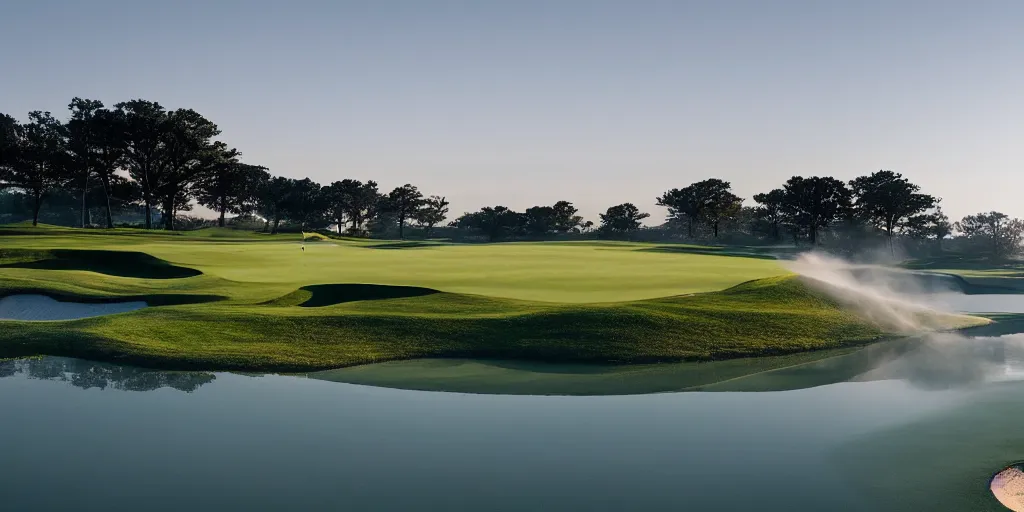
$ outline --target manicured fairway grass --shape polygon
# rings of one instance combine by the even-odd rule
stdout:
[[[303,371],[416,358],[461,358],[572,363],[637,364],[781,354],[858,345],[886,334],[789,276],[773,260],[672,251],[652,251],[650,245],[617,243],[531,243],[476,245],[419,244],[375,241],[322,241],[299,246],[299,236],[197,232],[177,235],[18,228],[0,232],[0,294],[41,293],[64,299],[107,300],[145,300],[155,307],[120,315],[53,323],[0,322],[0,358],[42,354],[120,361],[168,368]]]

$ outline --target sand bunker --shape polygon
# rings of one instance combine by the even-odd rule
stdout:
[[[995,496],[1005,507],[1016,512],[1024,512],[1024,471],[1018,466],[1011,466],[994,476],[990,484],[990,488]]]
[[[43,295],[14,295],[0,298],[0,320],[39,321],[69,320],[101,316],[132,311],[147,307],[146,303],[141,301],[112,303],[85,303],[61,302]]]

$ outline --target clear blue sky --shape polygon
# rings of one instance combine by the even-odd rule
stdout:
[[[455,214],[496,203],[518,208],[564,199],[574,201],[589,218],[613,203],[633,202],[661,221],[665,212],[653,204],[662,191],[708,177],[726,178],[743,197],[774,188],[793,175],[833,175],[845,180],[883,168],[901,172],[941,198],[950,217],[994,209],[1024,217],[1024,30],[1024,0],[699,1],[499,0],[233,1],[81,1],[13,0],[0,3],[0,111],[22,118],[33,108],[63,113],[73,95],[113,102],[139,97],[158,101],[170,108],[192,107],[221,125],[224,141],[241,149],[247,162],[269,166],[273,173],[328,182],[343,178],[376,179],[386,190],[409,181],[428,194],[447,195]]]

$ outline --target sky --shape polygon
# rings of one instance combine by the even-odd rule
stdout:
[[[154,99],[169,108],[193,108],[220,125],[223,141],[240,149],[247,163],[265,165],[275,174],[327,183],[345,178],[376,181],[386,190],[407,183],[449,199],[453,216],[493,204],[519,209],[569,199],[592,221],[608,206],[632,201],[660,224],[666,212],[654,202],[666,190],[711,177],[727,180],[742,198],[778,187],[792,175],[829,175],[846,180],[881,169],[898,171],[938,197],[950,218],[993,209],[1024,218],[1024,49],[1024,2],[1016,0],[727,0],[685,1],[523,0],[207,1],[15,0],[0,2],[0,111],[24,120],[31,109],[64,113],[72,96],[112,103],[134,98]]]

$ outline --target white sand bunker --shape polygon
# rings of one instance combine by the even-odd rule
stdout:
[[[69,320],[101,316],[132,311],[147,307],[147,303],[141,301],[112,303],[85,303],[61,302],[49,297],[41,295],[14,295],[0,298],[0,320],[39,321]]]
[[[1018,466],[1011,466],[994,476],[990,484],[990,488],[995,496],[1004,506],[1013,511],[1018,512],[1024,512],[1024,471]]]

